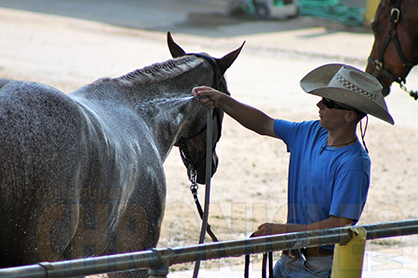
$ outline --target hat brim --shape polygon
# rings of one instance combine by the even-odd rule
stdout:
[[[331,99],[331,100],[345,104],[367,114],[372,115],[384,121],[394,125],[394,121],[392,117],[383,108],[378,105],[373,101],[365,97],[346,89],[338,88],[334,88],[323,88],[314,90],[307,92],[307,93]]]
[[[341,64],[329,64],[316,69],[309,73],[300,81],[300,85],[305,92],[311,94],[331,99],[331,100],[345,104],[367,114],[374,116],[384,121],[394,125],[394,121],[390,114],[387,112],[387,108],[383,99],[383,107],[374,101],[360,94],[354,92],[350,90],[336,87],[327,87],[330,81],[343,65]]]

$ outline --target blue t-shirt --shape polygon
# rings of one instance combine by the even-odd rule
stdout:
[[[366,201],[370,180],[370,170],[371,164],[369,156],[359,142],[340,148],[327,147],[321,152],[327,141],[328,131],[320,125],[319,121],[311,121],[296,123],[283,120],[276,120],[274,124],[274,130],[277,136],[285,142],[290,153],[290,158],[288,184],[288,223],[308,224],[324,220],[332,216],[353,219],[353,225],[358,222]]]

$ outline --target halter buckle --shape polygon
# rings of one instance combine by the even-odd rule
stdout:
[[[391,22],[396,23],[398,23],[400,16],[400,10],[397,8],[392,8],[391,13]]]
[[[374,60],[375,64],[375,68],[379,71],[383,68],[383,64],[382,61]]]

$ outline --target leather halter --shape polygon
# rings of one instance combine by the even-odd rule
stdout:
[[[378,54],[378,58],[374,61],[369,55],[368,60],[370,64],[374,65],[377,70],[385,72],[391,78],[402,86],[406,81],[406,76],[402,77],[396,76],[390,71],[384,68],[383,63],[383,57],[386,50],[391,40],[393,41],[394,45],[399,57],[403,63],[407,67],[412,67],[416,65],[407,59],[403,52],[399,41],[397,32],[396,28],[398,23],[400,19],[400,10],[401,0],[396,0],[391,11],[391,16],[390,20],[391,26],[389,30],[388,34],[385,40],[382,45]]]
[[[194,173],[195,170],[204,165],[206,158],[204,157],[200,160],[196,162],[193,161],[187,147],[187,141],[191,140],[195,138],[207,130],[207,123],[199,132],[189,137],[180,137],[176,144],[180,150],[180,155],[184,164],[190,172],[190,173]],[[203,58],[208,61],[211,65],[214,71],[214,78],[213,85],[215,89],[219,89],[219,81],[220,81],[218,68],[214,60],[210,56],[198,53],[194,54],[188,54]],[[218,126],[218,135],[214,145],[213,144],[212,151],[216,148],[216,143],[220,140],[222,131],[222,120],[220,110],[219,108],[215,107],[213,111],[213,118],[216,118],[216,122]]]
[[[207,130],[207,126],[205,123],[205,126],[196,134],[192,136],[185,138],[187,137],[180,137],[176,144],[176,146],[178,146],[180,150],[180,155],[185,166],[192,172],[202,166],[205,162],[205,157],[204,157],[200,160],[196,162],[193,161],[189,152],[187,148],[187,141],[191,140],[195,138]],[[213,151],[216,147],[217,142],[220,140],[221,136],[221,122],[220,109],[215,107],[214,111],[213,118],[216,118],[216,121],[218,125],[218,136],[216,141],[212,148]]]

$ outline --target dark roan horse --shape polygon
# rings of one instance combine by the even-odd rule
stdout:
[[[172,39],[168,32],[168,45],[174,59],[152,65],[117,78],[102,78],[67,95],[52,87],[38,83],[0,79],[0,250],[0,268],[35,263],[42,261],[52,261],[148,249],[157,246],[165,205],[166,186],[163,164],[173,146],[181,140],[181,152],[187,156],[189,172],[194,164],[199,183],[204,183],[205,178],[206,134],[206,111],[191,96],[192,87],[203,85],[212,86],[219,82],[219,90],[228,93],[223,75],[240,53],[242,46],[219,60],[206,55],[187,55]],[[222,114],[213,113],[219,118],[213,121],[213,141],[215,145],[220,136]],[[109,277],[135,277],[143,272],[112,274]],[[213,163],[216,169],[217,157],[213,146]]]
[[[371,24],[375,39],[373,47],[367,65],[366,71],[374,76],[379,80],[383,87],[383,95],[386,96],[390,93],[390,87],[393,82],[398,82],[403,90],[407,91],[405,86],[406,78],[410,71],[418,62],[418,2],[415,0],[382,0],[378,7],[376,14]],[[417,99],[417,92],[409,92],[411,96]]]

